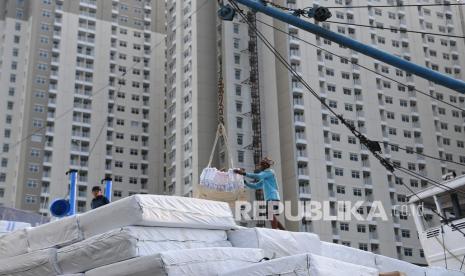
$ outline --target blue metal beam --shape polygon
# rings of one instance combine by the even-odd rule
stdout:
[[[263,13],[301,29],[305,30],[319,36],[339,44],[383,62],[416,75],[425,79],[444,86],[451,89],[465,94],[465,82],[448,76],[408,61],[357,41],[342,35],[338,34],[302,19],[298,17],[267,5],[263,2],[259,0],[233,0],[252,9]]]
[[[78,171],[76,170],[70,170],[69,173],[70,183],[70,187],[69,202],[70,206],[68,215],[71,216],[76,214],[76,206],[77,188],[77,184],[76,186],[77,179],[77,175]]]

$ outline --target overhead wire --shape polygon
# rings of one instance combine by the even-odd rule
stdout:
[[[407,148],[408,147],[402,147],[397,144],[390,143],[385,141],[377,141],[379,142],[385,144],[383,145],[388,145],[393,147],[397,147],[399,149],[404,151],[408,153],[414,153],[428,158],[443,162],[445,162],[461,166],[465,167],[465,164],[464,164],[451,160],[444,159],[430,155]]]
[[[312,43],[307,40],[303,39],[288,32],[272,25],[257,18],[257,21],[269,27],[274,29],[279,32],[286,34],[291,37],[303,42],[307,44],[334,56],[344,60],[359,67],[371,72],[393,82],[397,83],[397,84],[407,88],[408,90],[417,92],[425,96],[433,99],[437,101],[461,111],[465,113],[465,109],[458,106],[432,96],[428,93],[422,91],[418,89],[413,85],[406,84],[399,81],[391,77],[378,72],[366,66],[354,62],[349,58],[337,54],[317,45]]]
[[[463,36],[447,34],[428,32],[419,31],[402,28],[386,27],[381,26],[377,26],[361,24],[345,22],[326,20],[325,22],[336,24],[354,26],[368,28],[372,28],[376,29],[387,30],[402,33],[413,33],[417,34],[426,35],[438,36],[456,38],[465,39],[465,36]]]
[[[385,166],[388,171],[394,171],[394,166],[386,159],[380,156],[379,153],[374,150],[370,147],[370,143],[375,142],[370,140],[360,133],[354,127],[347,123],[343,117],[335,112],[308,84],[294,69],[287,61],[287,59],[281,55],[259,30],[258,30],[251,24],[238,6],[233,0],[228,0],[232,3],[236,10],[251,27],[251,28],[265,45],[275,56],[292,74],[298,81],[302,83],[313,96],[325,107],[333,114],[353,133],[359,138],[360,142],[365,145],[369,149],[373,156],[379,160],[383,166]],[[441,184],[430,179],[426,177],[424,178],[427,179],[436,186],[452,191],[456,191],[460,193],[465,193],[465,192],[459,190],[453,189],[448,189]]]
[[[325,8],[332,9],[346,9],[367,8],[387,8],[408,7],[421,7],[446,6],[464,6],[465,4],[465,3],[444,3],[440,4],[410,4],[390,5],[371,5],[351,6],[330,6]]]

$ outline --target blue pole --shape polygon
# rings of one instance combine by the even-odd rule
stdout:
[[[109,200],[107,201],[111,202],[112,192],[112,179],[110,178],[106,178],[105,181],[106,184],[105,189],[105,197]]]
[[[76,214],[76,208],[77,184],[76,186],[77,178],[77,170],[71,170],[67,173],[69,173],[70,183],[70,189],[69,200],[70,208],[68,214],[69,215],[71,216]]]
[[[383,62],[421,77],[428,80],[444,86],[451,89],[465,94],[465,82],[448,76],[408,61],[370,46],[323,28],[317,25],[301,19],[298,17],[282,11],[276,8],[268,6],[259,0],[233,0],[239,3],[277,19],[322,37]]]

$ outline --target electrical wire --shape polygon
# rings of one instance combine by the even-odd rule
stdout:
[[[269,27],[274,29],[279,32],[286,34],[291,37],[296,39],[325,52],[331,55],[347,61],[352,64],[371,72],[384,78],[394,82],[404,87],[407,87],[409,90],[414,91],[426,96],[460,111],[465,112],[465,109],[453,104],[449,103],[444,100],[438,99],[427,93],[417,89],[412,85],[405,84],[393,78],[386,75],[380,73],[366,66],[358,64],[359,63],[354,62],[350,59],[343,56],[339,55],[324,48],[314,44],[306,40],[293,35],[286,31],[269,24],[257,18],[257,21]]]
[[[408,153],[414,153],[428,158],[443,162],[445,162],[461,166],[465,167],[465,164],[460,163],[452,160],[441,159],[441,158],[425,154],[421,152],[416,151],[402,147],[396,144],[394,144],[384,141],[377,141],[380,143],[384,143],[382,144],[387,145],[395,147]]]
[[[428,32],[424,32],[420,31],[412,30],[401,28],[388,27],[376,26],[360,24],[346,22],[334,21],[326,20],[325,22],[336,24],[345,25],[355,26],[359,27],[372,28],[384,30],[387,30],[402,33],[412,33],[424,35],[440,36],[444,37],[448,37],[465,39],[465,36],[452,35],[446,34]]]
[[[308,89],[310,93],[316,97],[322,104],[322,105],[326,106],[331,113],[336,114],[330,107],[326,105],[326,104],[310,86],[306,83],[290,65],[287,61],[271,44],[261,32],[256,29],[256,28],[247,18],[234,0],[228,0],[235,8],[236,12],[238,12],[241,16],[249,25],[249,26],[256,34],[265,45],[286,68]],[[395,164],[391,164],[389,161],[382,157],[369,146],[368,142],[370,142],[367,138],[360,134],[362,137],[358,136],[361,143],[365,141],[364,145],[368,145],[367,147],[371,152],[375,158],[377,158],[386,169],[392,172],[396,169]],[[347,127],[354,133],[356,132],[355,128],[351,128],[349,124],[344,123],[342,116],[337,115],[338,119]],[[463,234],[465,238],[465,233],[460,229],[453,224],[446,221],[447,225]],[[415,192],[414,194],[421,200]],[[405,187],[409,188],[404,184]],[[436,213],[440,216],[442,215]]]
[[[422,7],[443,6],[464,6],[465,4],[465,3],[445,3],[441,4],[408,4],[402,5],[404,4],[398,5],[372,5],[352,6],[333,6],[327,7],[325,8],[332,9],[345,9],[366,8],[386,8],[407,7]]]
[[[333,114],[354,134],[355,134],[362,144],[365,145],[375,158],[377,158],[386,169],[390,171],[394,171],[395,167],[400,167],[392,164],[386,159],[380,156],[377,150],[373,149],[373,143],[378,143],[373,141],[372,141],[367,138],[348,123],[347,123],[343,117],[335,112],[309,85],[292,67],[287,61],[287,59],[279,53],[260,31],[250,22],[248,20],[241,10],[234,1],[230,0],[230,2],[249,25],[253,31],[257,34],[257,36],[265,45],[275,56],[291,73],[298,81],[302,83],[309,92],[325,107]],[[458,190],[449,188],[424,176],[418,175],[430,181],[429,182],[433,183],[437,186],[447,191],[454,191],[465,194],[465,192]]]

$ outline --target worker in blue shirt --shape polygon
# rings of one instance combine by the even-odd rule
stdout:
[[[267,219],[271,213],[272,214],[271,223],[273,229],[278,229],[285,230],[281,223],[277,220],[276,216],[278,215],[277,210],[280,199],[277,181],[276,180],[275,174],[271,167],[274,163],[271,159],[265,158],[260,162],[258,173],[246,173],[244,169],[238,169],[234,170],[235,173],[243,175],[256,181],[254,183],[250,183],[247,181],[244,182],[245,185],[250,188],[255,190],[262,189],[264,194],[264,198],[266,202],[267,212]]]

